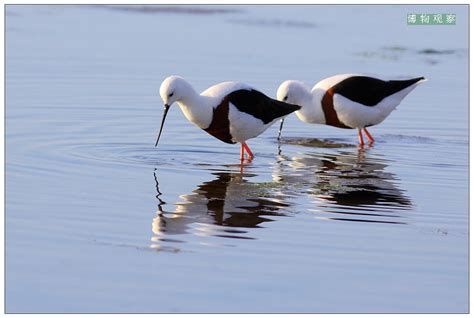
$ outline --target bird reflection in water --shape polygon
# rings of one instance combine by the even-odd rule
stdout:
[[[405,212],[412,209],[412,202],[399,187],[396,175],[389,171],[389,162],[378,155],[370,155],[370,150],[360,148],[354,152],[340,145],[332,149],[325,149],[323,154],[317,153],[305,153],[298,156],[289,157],[279,151],[272,174],[273,182],[262,183],[247,181],[256,175],[228,172],[213,172],[214,179],[203,183],[189,194],[179,196],[181,201],[170,205],[163,201],[156,172],[154,172],[158,203],[158,211],[152,223],[153,236],[152,240],[158,248],[162,242],[181,242],[185,234],[246,239],[252,239],[250,228],[262,227],[262,223],[275,220],[274,216],[289,216],[292,210],[315,212],[318,219],[361,222],[396,224],[407,224]],[[173,207],[173,211],[165,211],[164,207]],[[293,206],[298,202],[298,207]]]
[[[277,165],[273,176],[274,180],[290,184],[295,184],[299,188],[308,193],[315,205],[311,210],[317,213],[323,219],[346,221],[405,224],[403,212],[412,209],[412,202],[397,185],[398,178],[392,173],[387,171],[388,162],[380,157],[370,157],[367,153],[371,150],[359,147],[355,153],[345,149],[323,154],[309,153],[291,158],[287,166],[285,166],[285,160],[280,161]],[[335,148],[347,148],[340,144],[336,144]]]
[[[253,175],[225,172],[219,172],[213,173],[215,178],[198,186],[192,193],[179,196],[183,200],[170,206],[161,199],[162,194],[159,188],[159,181],[155,170],[154,174],[156,186],[158,203],[158,212],[152,223],[152,229],[154,234],[153,241],[180,242],[169,237],[173,235],[184,234],[192,232],[200,235],[247,239],[253,239],[245,228],[259,228],[263,222],[274,221],[268,216],[285,216],[284,209],[290,206],[281,199],[271,195],[273,183],[254,183],[246,180]],[[174,211],[168,212],[164,210],[165,205],[174,207]]]

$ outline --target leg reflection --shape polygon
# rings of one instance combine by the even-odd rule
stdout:
[[[166,204],[162,198],[163,194],[160,190],[157,173],[154,173],[158,204],[158,211],[152,223],[152,228],[154,235],[153,240],[170,240],[170,236],[191,233],[202,235],[208,235],[241,238],[251,238],[248,228],[259,228],[263,222],[275,221],[269,216],[285,216],[284,210],[290,206],[283,199],[273,195],[273,188],[278,185],[274,183],[256,183],[246,180],[254,176],[237,173],[221,172],[213,173],[214,179],[201,184],[189,194],[180,195],[180,202],[172,204]],[[173,211],[165,211],[164,206],[171,207]]]

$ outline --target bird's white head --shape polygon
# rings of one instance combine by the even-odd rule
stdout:
[[[292,80],[287,80],[282,83],[279,87],[277,91],[277,99],[280,101],[300,106],[301,108],[300,110],[295,112],[297,116],[303,111],[304,106],[311,102],[311,89],[304,83],[300,81]],[[278,135],[278,140],[280,140],[284,122],[284,117],[281,121],[280,127]]]
[[[170,76],[165,79],[162,83],[160,87],[160,95],[165,105],[171,106],[174,102],[179,101],[184,97],[185,97],[191,87],[189,83],[183,78],[179,76]]]
[[[303,107],[305,103],[311,96],[311,89],[304,83],[300,81],[292,80],[287,80],[282,83],[279,87],[277,91],[277,99],[284,102],[297,105]]]
[[[171,105],[175,102],[180,101],[187,96],[193,93],[193,90],[190,84],[180,76],[168,76],[162,83],[160,87],[160,95],[164,103],[164,110],[161,124],[157,140],[155,146],[159,145],[158,144],[166,117],[166,116]]]

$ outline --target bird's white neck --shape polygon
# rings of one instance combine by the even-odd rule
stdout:
[[[186,118],[191,122],[203,129],[208,128],[212,121],[213,117],[213,102],[210,97],[203,96],[199,94],[190,86],[184,97],[177,101],[177,102]]]
[[[299,99],[297,105],[301,106],[301,109],[295,112],[298,118],[303,121],[309,123],[321,124],[325,124],[325,118],[321,103],[322,98],[324,94],[318,91],[310,91],[305,89],[304,91],[299,94]]]

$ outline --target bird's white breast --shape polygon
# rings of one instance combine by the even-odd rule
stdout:
[[[249,139],[253,138],[259,135],[264,132],[267,128],[273,124],[276,120],[266,124],[261,120],[251,115],[244,112],[240,111],[231,103],[229,103],[229,112],[230,132],[233,138],[237,142],[244,142]]]
[[[369,125],[376,125],[383,121],[394,108],[389,108],[377,106],[366,106],[353,101],[339,94],[334,94],[333,99],[334,109],[337,113],[338,119],[347,126],[354,128],[362,128]]]

